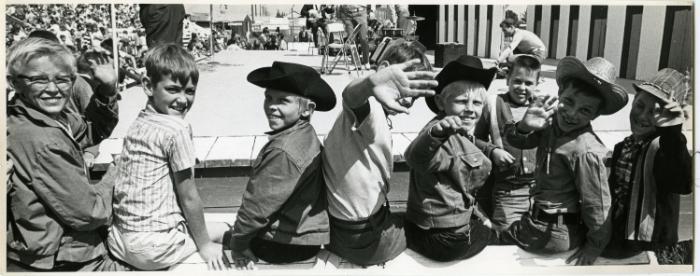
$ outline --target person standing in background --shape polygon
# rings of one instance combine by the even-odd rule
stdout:
[[[338,18],[344,23],[346,34],[349,36],[354,30],[355,26],[360,25],[359,35],[356,38],[360,44],[362,56],[361,58],[361,62],[363,69],[368,70],[370,69],[369,58],[369,47],[367,39],[367,7],[364,5],[341,5],[338,10]]]
[[[148,49],[158,44],[165,43],[175,43],[182,46],[183,28],[183,21],[185,18],[185,12],[184,5],[180,4],[140,4],[139,18],[145,30]]]

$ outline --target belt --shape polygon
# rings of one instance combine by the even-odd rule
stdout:
[[[579,213],[567,213],[549,214],[543,211],[539,208],[535,208],[533,216],[535,219],[543,222],[554,223],[561,225],[566,224],[566,225],[577,224],[581,224],[581,218]]]
[[[368,218],[363,220],[357,221],[348,221],[329,216],[329,221],[333,227],[336,227],[344,230],[356,232],[364,232],[382,225],[387,218],[389,217],[390,213],[388,204],[384,204],[375,214],[373,214]]]

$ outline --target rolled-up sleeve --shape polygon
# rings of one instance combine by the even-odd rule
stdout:
[[[580,213],[584,222],[588,229],[587,238],[583,246],[583,250],[596,256],[600,255],[610,239],[612,225],[610,219],[610,212],[611,198],[609,188],[607,181],[608,174],[607,169],[604,164],[604,154],[594,153],[588,152],[575,156],[573,161],[576,185],[581,197],[581,208]]]
[[[249,248],[250,239],[254,238],[259,230],[267,226],[270,220],[269,217],[281,208],[281,207],[291,195],[295,188],[301,175],[301,170],[284,151],[277,149],[272,149],[260,154],[263,154],[258,165],[256,165],[254,174],[249,181],[243,196],[243,201],[234,225],[230,248],[235,251],[242,251]]]

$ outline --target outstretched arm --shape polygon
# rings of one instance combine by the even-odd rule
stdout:
[[[412,66],[420,63],[420,60],[415,59],[400,64],[396,64],[382,69],[375,73],[363,78],[352,81],[345,89],[343,93],[343,98],[344,104],[351,108],[355,113],[358,122],[362,122],[369,112],[367,101],[369,97],[374,96],[389,112],[404,113],[408,113],[408,107],[401,100],[402,98],[432,96],[436,93],[431,89],[436,87],[438,82],[434,80],[435,73],[426,71],[404,72],[404,70]]]

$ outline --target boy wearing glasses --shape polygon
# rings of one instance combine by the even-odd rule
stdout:
[[[87,133],[87,126],[80,116],[66,106],[76,74],[75,59],[68,49],[56,42],[40,38],[29,38],[18,43],[10,49],[7,59],[8,82],[18,95],[8,103],[7,120],[8,132],[7,149],[14,165],[14,172],[10,174],[7,194],[8,220],[7,247],[8,271],[88,271],[99,270],[112,262],[103,244],[100,230],[110,222],[112,211],[111,205],[113,184],[109,181],[90,184],[81,151],[93,144]],[[104,178],[109,180],[114,171],[110,168]]]

